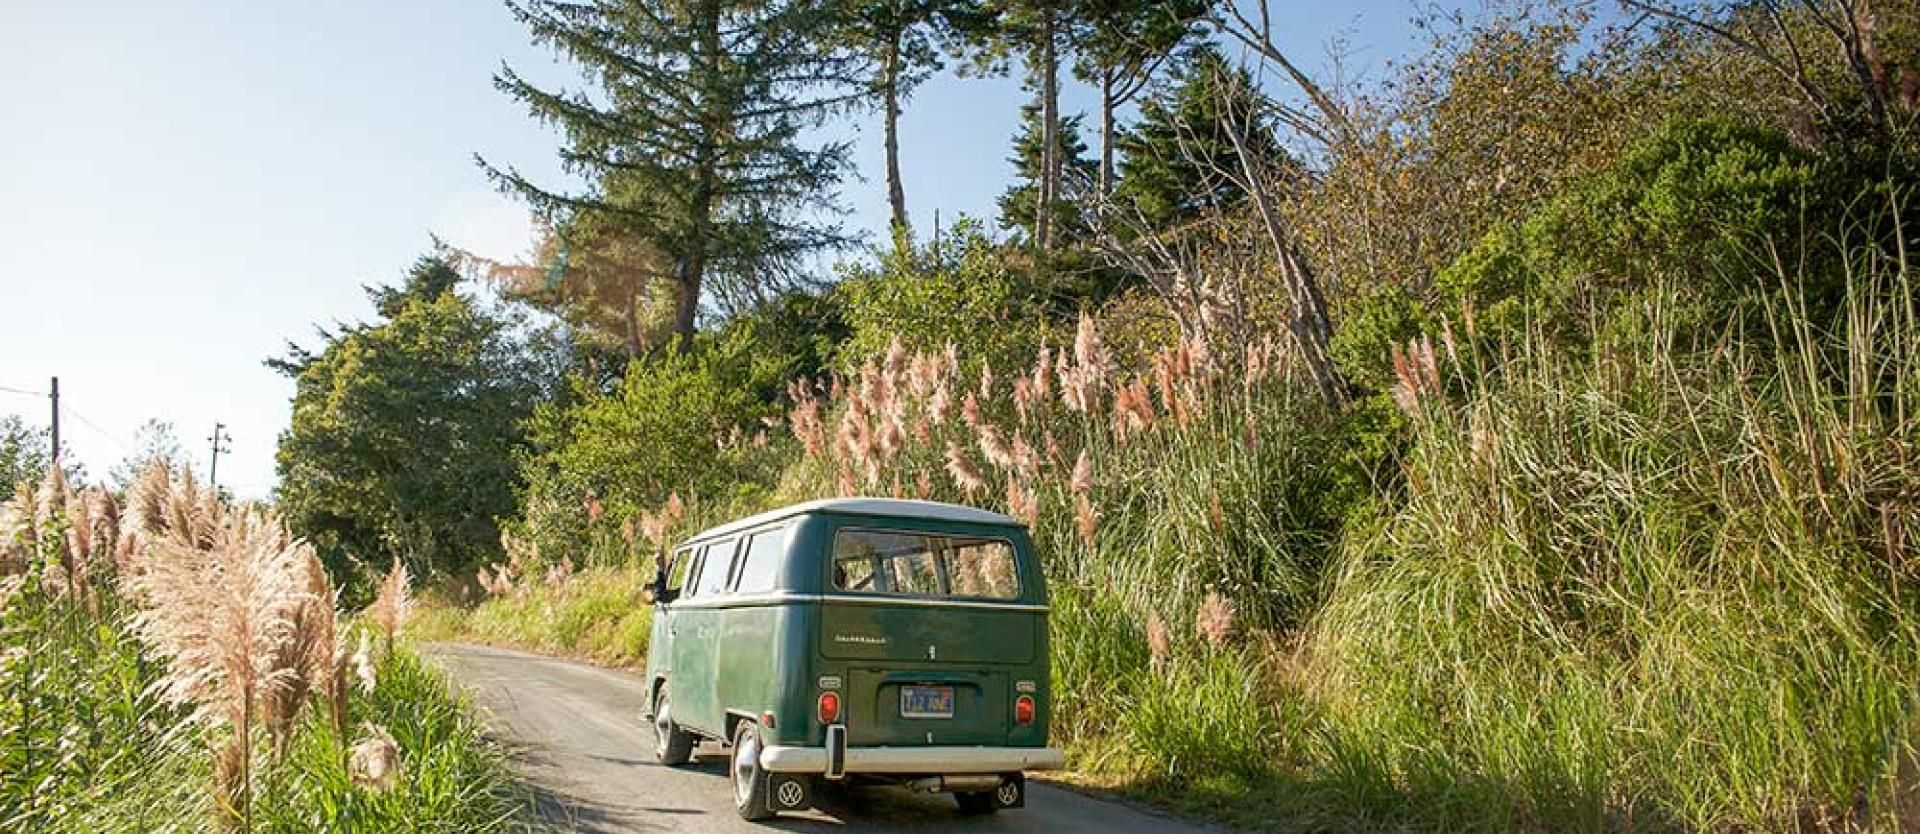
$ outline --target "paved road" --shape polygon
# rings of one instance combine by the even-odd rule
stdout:
[[[809,831],[1018,832],[1071,832],[1196,834],[1208,830],[1046,785],[1030,784],[1029,806],[984,817],[959,817],[950,796],[915,794],[899,788],[865,788],[821,792],[822,809],[757,826],[739,819],[733,808],[724,757],[716,747],[704,746],[694,764],[684,768],[665,768],[651,760],[652,730],[639,719],[643,687],[635,676],[566,661],[488,647],[442,644],[430,651],[459,684],[469,689],[493,730],[512,748],[519,770],[533,791],[539,815],[560,831],[600,834],[667,831],[706,834],[721,832]]]

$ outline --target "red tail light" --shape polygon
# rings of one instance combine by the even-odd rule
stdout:
[[[1019,725],[1031,725],[1035,718],[1035,701],[1031,695],[1021,695],[1016,700],[1014,707],[1015,719]]]
[[[832,691],[826,691],[819,696],[817,708],[819,721],[823,724],[833,724],[837,722],[840,716],[841,703],[839,693]]]

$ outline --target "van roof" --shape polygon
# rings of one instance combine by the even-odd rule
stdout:
[[[745,530],[788,517],[816,513],[838,513],[900,517],[1009,526],[1019,526],[1021,522],[1004,514],[966,506],[922,500],[861,497],[816,500],[789,505],[708,529],[686,540],[692,542]]]

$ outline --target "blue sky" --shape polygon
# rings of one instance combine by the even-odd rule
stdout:
[[[221,481],[243,496],[264,496],[273,488],[273,447],[287,420],[292,384],[260,364],[293,339],[312,345],[314,325],[369,316],[361,285],[391,281],[428,246],[431,234],[493,257],[513,256],[526,247],[525,212],[493,192],[471,158],[476,152],[534,175],[553,177],[555,138],[490,86],[501,60],[545,83],[569,78],[493,0],[233,0],[55,3],[0,1],[0,286],[0,411],[45,424],[46,401],[7,390],[44,391],[49,376],[61,377],[70,447],[94,476],[102,476],[133,445],[136,429],[151,417],[171,422],[204,471],[206,438],[217,420],[230,426],[232,452],[221,460]],[[902,127],[904,181],[917,226],[929,228],[933,213],[987,215],[1008,179],[1007,146],[1024,96],[1017,79],[958,79],[948,75],[930,82],[910,101]],[[1411,0],[1363,0],[1353,3],[1279,3],[1283,44],[1320,65],[1334,39],[1345,40],[1349,71],[1377,66],[1414,46]],[[839,128],[856,138],[855,166],[864,175],[843,193],[850,227],[878,232],[886,215],[878,121],[864,116]],[[1091,91],[1071,84],[1064,99],[1067,112],[1090,110]]]

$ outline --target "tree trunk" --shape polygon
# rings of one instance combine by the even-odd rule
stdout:
[[[1113,88],[1115,72],[1111,67],[1101,69],[1101,120],[1100,135],[1101,151],[1098,188],[1101,197],[1111,193],[1114,179],[1115,97]]]
[[[686,348],[691,346],[695,331],[704,267],[703,258],[696,255],[682,259],[676,268],[676,298],[674,332],[680,346]]]
[[[626,349],[629,360],[637,358],[641,352],[640,326],[639,315],[639,288],[629,284],[627,289],[625,302],[626,324]]]
[[[1253,114],[1242,114],[1226,131],[1236,153],[1243,183],[1272,246],[1283,286],[1292,305],[1289,329],[1326,401],[1336,407],[1344,406],[1348,396],[1348,383],[1331,360],[1331,325],[1327,304],[1310,267],[1287,231],[1270,192],[1264,160],[1256,160],[1245,135],[1253,118]]]
[[[901,109],[899,100],[900,50],[901,32],[897,26],[892,33],[886,51],[883,82],[884,108],[884,138],[888,192],[894,233],[898,234],[908,229],[909,223],[899,160],[898,121]]]
[[[713,244],[713,220],[718,160],[713,138],[721,133],[730,118],[727,102],[718,100],[717,85],[709,75],[700,83],[702,116],[701,137],[695,146],[693,187],[689,205],[692,228],[675,264],[676,302],[674,330],[678,343],[683,349],[691,346],[695,334],[708,251]],[[699,42],[691,64],[704,73],[717,74],[723,72],[718,61],[722,51],[719,2],[709,0],[701,4]]]
[[[1053,231],[1051,213],[1057,199],[1060,175],[1058,107],[1058,87],[1057,22],[1054,9],[1049,3],[1043,10],[1041,57],[1042,133],[1042,164],[1036,242],[1043,252],[1051,249]]]

